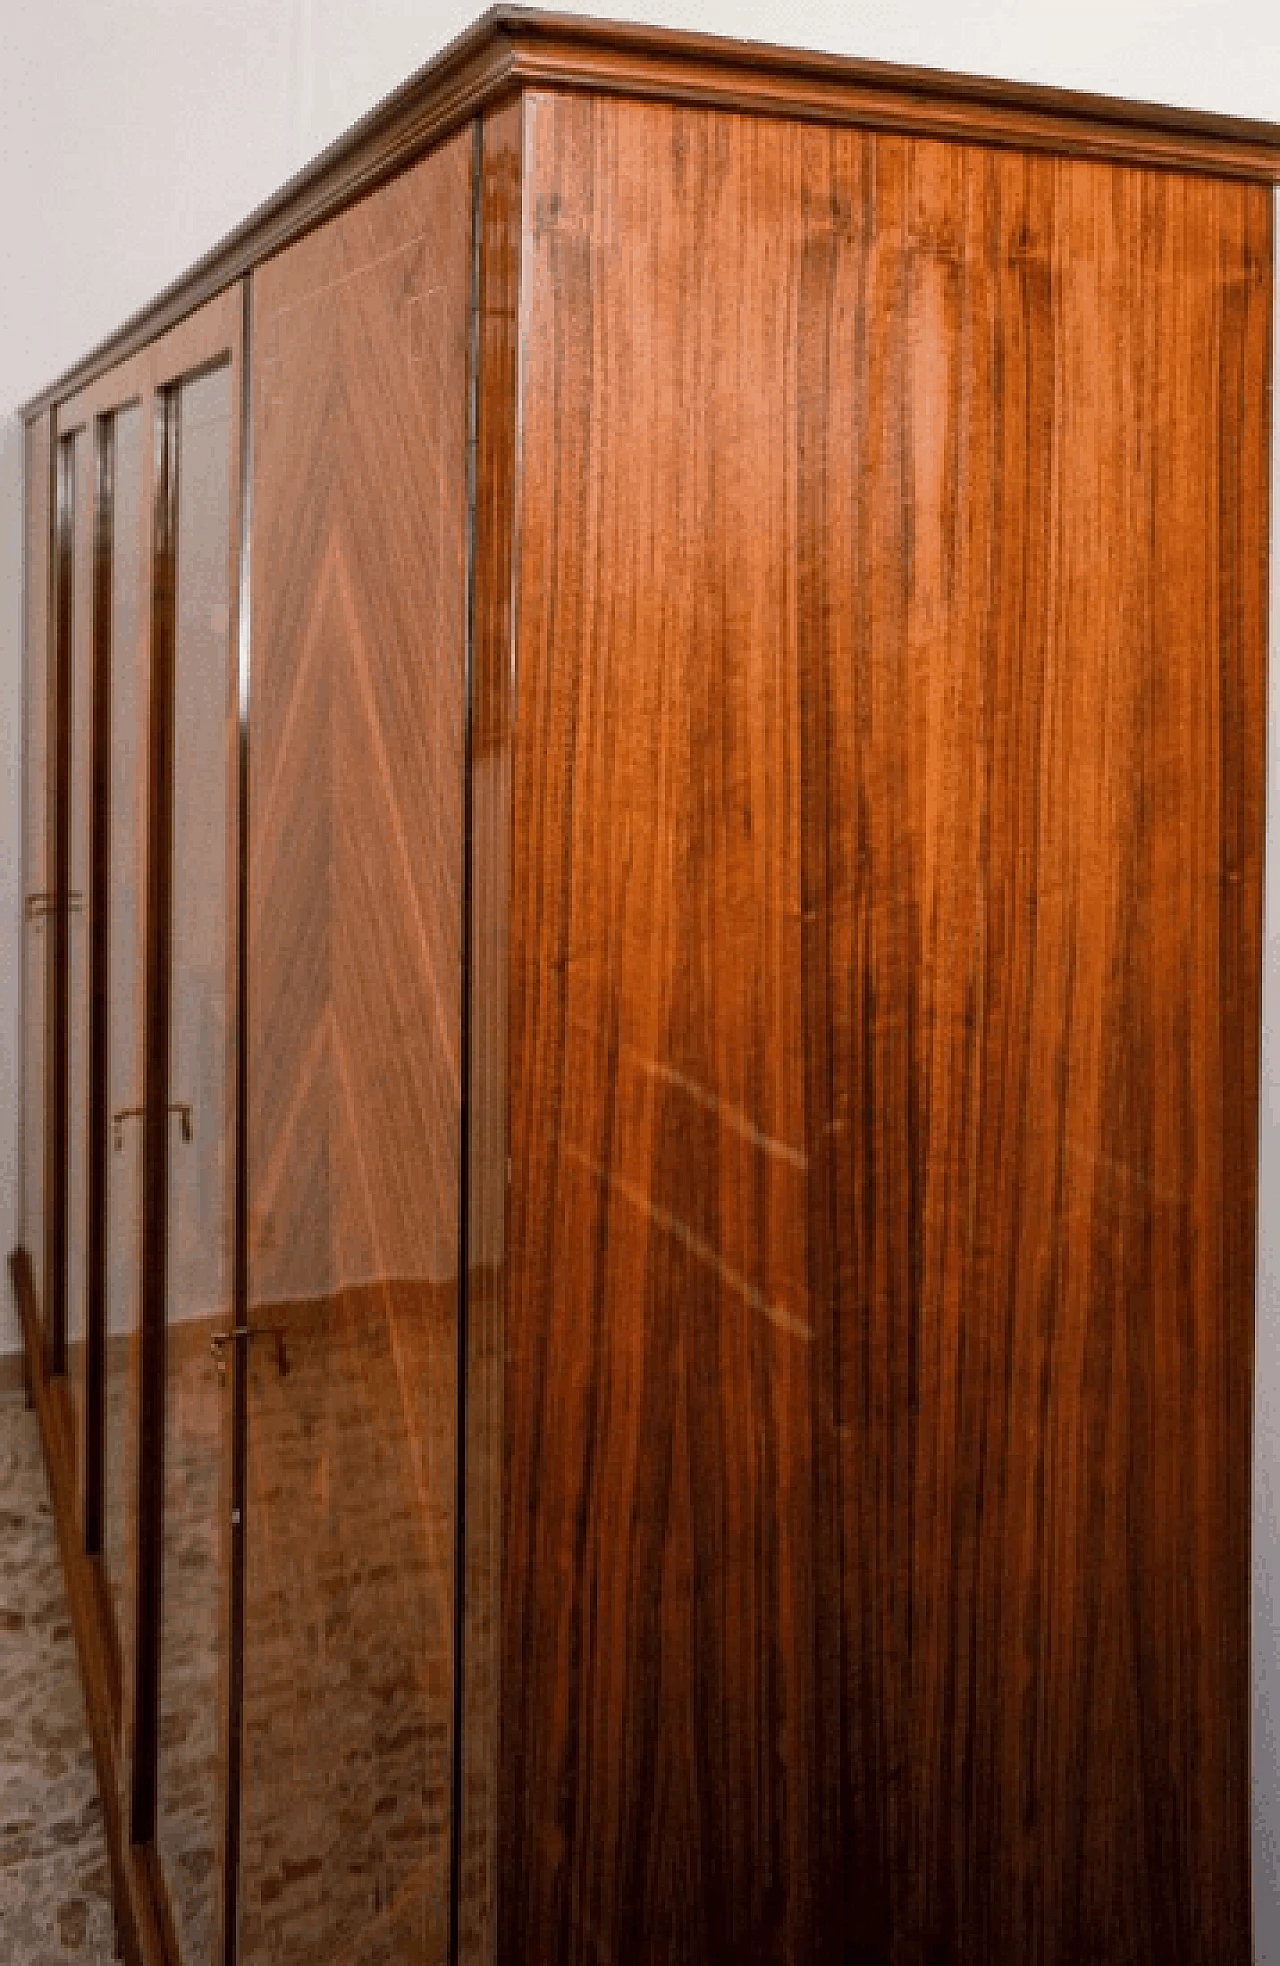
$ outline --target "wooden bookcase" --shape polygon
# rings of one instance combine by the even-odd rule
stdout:
[[[22,1241],[10,1260],[48,1459],[104,1802],[124,1956],[145,1966],[502,1962],[504,1966],[1247,1966],[1249,1918],[1249,1520],[1277,129],[1206,116],[502,8],[484,20],[28,410]]]

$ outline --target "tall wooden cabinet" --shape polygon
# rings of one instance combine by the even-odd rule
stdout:
[[[502,9],[480,24],[28,411],[22,1237],[11,1264],[50,1467],[101,1782],[124,1955],[147,1966],[482,1966],[1245,1966],[1250,1957],[1248,1548],[1277,130],[1227,120]]]

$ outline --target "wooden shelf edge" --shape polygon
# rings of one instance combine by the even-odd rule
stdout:
[[[148,1853],[128,1841],[128,1827],[118,1790],[116,1760],[113,1745],[112,1642],[105,1628],[105,1594],[93,1560],[81,1549],[76,1519],[72,1413],[65,1380],[50,1378],[47,1371],[29,1253],[19,1245],[7,1259],[22,1332],[28,1392],[38,1420],[81,1679],[108,1848],[117,1929],[125,1966],[177,1966],[176,1958],[163,1935],[163,1914]]]
[[[28,421],[78,392],[261,263],[451,135],[462,123],[520,89],[582,90],[1130,163],[1280,183],[1280,125],[1050,88],[782,48],[713,36],[499,6],[493,9],[348,131],[190,269],[62,376],[22,407]]]

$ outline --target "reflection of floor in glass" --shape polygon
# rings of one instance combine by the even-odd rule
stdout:
[[[71,1953],[86,1966],[110,1966],[114,1958],[108,1856],[70,1619],[35,1415],[17,1393],[0,1395],[0,1959],[20,1966],[56,1966]]]
[[[122,1703],[130,1702],[132,1683],[130,1669],[136,1591],[135,1554],[137,1491],[137,1337],[122,1334],[111,1337],[106,1354],[105,1478],[103,1504],[104,1563],[116,1622],[116,1634],[122,1673]]]
[[[259,1345],[251,1370],[241,1954],[247,1966],[296,1966],[322,1957],[333,1966],[430,1966],[446,1957],[451,1767],[456,1285],[396,1284],[347,1291],[327,1303],[255,1311],[256,1323],[287,1322],[288,1373],[281,1378],[273,1349]],[[221,1560],[224,1400],[204,1331],[193,1330],[169,1355],[159,1844],[188,1966],[206,1966],[216,1933],[222,1809]],[[483,1369],[471,1384],[473,1475],[482,1475]],[[476,1693],[489,1704],[493,1677],[483,1668],[488,1620],[475,1624]],[[482,1894],[487,1864],[473,1843],[464,1877]]]
[[[283,1378],[270,1348],[258,1347],[251,1380],[242,1900],[244,1959],[293,1966],[322,1957],[336,1966],[432,1965],[446,1953],[451,1765],[456,1285],[399,1282],[350,1290],[325,1303],[256,1312],[257,1322],[287,1321],[289,1369]]]
[[[261,1347],[252,1367],[244,1816],[242,1838],[242,1955],[247,1964],[325,1959],[343,1966],[433,1965],[446,1951],[451,1719],[456,1286],[395,1284],[344,1293],[330,1303],[255,1312],[255,1322],[288,1322],[288,1373],[281,1379],[273,1350]],[[224,1690],[220,1682],[223,1608],[219,1521],[224,1509],[224,1391],[208,1352],[208,1326],[194,1324],[169,1346],[159,1844],[187,1966],[206,1966],[216,1937],[221,1834]],[[488,1600],[496,1533],[494,1330],[486,1342],[479,1292],[472,1304],[470,1652],[469,1743],[483,1743],[492,1732],[494,1680]],[[463,1855],[464,1937],[479,1931],[491,1884],[483,1754],[469,1782],[475,1810]],[[133,1455],[109,1475],[108,1554],[131,1610],[133,1585]],[[121,1457],[132,1436],[133,1380],[123,1353],[108,1377],[108,1435]]]
[[[223,1802],[220,1746],[221,1668],[225,1613],[220,1552],[224,1403],[230,1396],[221,1386],[209,1348],[210,1323],[192,1323],[169,1331],[165,1464],[165,1525],[162,1578],[161,1688],[157,1841],[186,1966],[204,1966],[212,1960],[216,1926],[216,1897]]]

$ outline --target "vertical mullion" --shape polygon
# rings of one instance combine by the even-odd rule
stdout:
[[[460,1105],[455,1438],[453,1678],[448,1936],[448,1960],[456,1966],[460,1956],[461,1869],[463,1858],[466,1593],[467,1383],[469,1352],[470,1096],[471,961],[473,901],[472,828],[472,743],[475,612],[476,461],[480,372],[480,298],[484,124],[481,115],[474,119],[471,198],[471,268],[466,445],[466,610],[463,730],[463,857],[461,911],[461,1023],[459,1053]]]
[[[156,397],[150,654],[151,658],[148,759],[141,1306],[141,1396],[138,1505],[138,1585],[131,1832],[134,1843],[151,1843],[155,1833],[157,1801],[165,1421],[168,1162],[168,1098],[171,980],[174,715],[179,444],[179,389],[174,385]]]
[[[102,1552],[105,1463],[107,1160],[108,1102],[109,978],[112,602],[115,470],[115,416],[109,414],[96,423],[94,550],[93,554],[91,787],[89,891],[89,1004],[86,1335],[87,1359],[84,1513],[86,1550],[93,1555]]]

